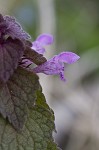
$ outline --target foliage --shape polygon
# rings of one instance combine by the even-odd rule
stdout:
[[[9,91],[11,95],[11,99],[12,101],[7,102],[6,99],[8,97],[5,92],[7,91],[5,90],[1,93],[5,94],[1,96],[3,97],[2,102],[5,100],[6,107],[8,110],[7,115],[9,115],[10,120],[13,124],[13,126],[11,125],[7,119],[4,119],[1,115],[0,118],[0,150],[9,150],[7,149],[14,150],[18,150],[16,149],[25,150],[39,150],[37,149],[44,150],[56,150],[58,149],[56,145],[53,140],[52,133],[55,129],[54,120],[54,116],[53,112],[46,103],[46,101],[38,81],[38,77],[34,74],[32,74],[29,72],[21,68],[18,68],[17,70],[9,81],[8,83]],[[5,96],[5,97],[2,96],[6,95]],[[1,103],[1,98],[0,101]]]
[[[17,149],[24,150],[58,150],[57,146],[54,142],[52,134],[55,129],[54,120],[54,116],[53,112],[46,103],[45,97],[42,93],[41,87],[38,80],[38,76],[32,72],[29,66],[23,66],[26,64],[27,56],[30,57],[29,59],[39,64],[41,64],[47,61],[43,56],[31,49],[32,44],[29,40],[30,36],[26,33],[16,21],[14,17],[0,15],[0,72],[1,70],[0,77],[0,111],[1,115],[0,116],[0,150],[19,150]],[[29,53],[26,52],[29,51]]]

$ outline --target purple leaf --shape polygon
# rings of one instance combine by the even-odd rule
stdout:
[[[63,52],[61,53],[53,59],[57,59],[55,60],[66,63],[71,64],[77,61],[80,57],[76,54],[72,52]]]
[[[39,65],[47,61],[45,57],[41,54],[38,53],[29,47],[27,46],[24,53],[24,56],[30,60],[37,65]],[[23,61],[22,60],[22,62],[23,62]]]
[[[35,101],[37,97],[36,95],[36,91],[38,91],[40,87],[38,80],[38,76],[37,76],[34,74],[21,67],[18,67],[16,71],[15,71],[13,75],[8,81],[8,82],[1,87],[0,88],[0,112],[5,119],[7,117],[9,121],[13,125],[15,129],[19,130],[22,129],[25,124],[26,120],[27,120],[28,114],[30,108],[33,108]]]
[[[30,35],[23,30],[21,26],[16,20],[14,17],[9,16],[5,16],[3,17],[6,23],[7,28],[6,29],[6,34],[10,36],[14,39],[15,38],[19,38],[21,40],[26,40],[30,39]]]
[[[42,46],[44,46],[52,44],[54,40],[52,35],[48,34],[42,34],[38,36],[36,40],[36,41],[40,42]]]
[[[20,40],[16,39],[14,40],[10,38],[9,38],[5,41],[7,42],[5,42],[0,45],[0,81],[7,82],[7,81],[13,73],[16,68],[17,68],[18,64],[18,63],[20,59],[23,55],[24,51],[24,47],[22,42]]]

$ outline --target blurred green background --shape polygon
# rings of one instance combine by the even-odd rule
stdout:
[[[58,77],[53,77],[42,75],[40,75],[40,80],[43,90],[43,91],[50,106],[54,110],[56,119],[55,122],[56,124],[57,134],[54,134],[55,139],[59,146],[64,150],[99,150],[99,96],[99,0],[45,0],[0,0],[0,12],[4,15],[11,15],[16,17],[23,27],[31,36],[33,41],[40,33],[49,33],[54,35],[55,41],[53,45],[49,48],[47,54],[46,52],[46,57],[50,58],[52,56],[62,51],[71,51],[77,53],[81,57],[79,61],[72,65],[66,67],[67,84],[60,81]]]

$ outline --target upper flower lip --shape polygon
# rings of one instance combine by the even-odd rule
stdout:
[[[54,39],[52,35],[51,34],[43,33],[45,34],[41,34],[37,37],[36,41],[40,42],[42,46],[44,46],[52,44],[54,41]]]
[[[55,58],[62,62],[70,64],[74,63],[81,57],[76,54],[72,52],[67,52],[69,51],[66,52],[62,52],[58,55],[59,56]]]
[[[45,50],[44,46],[49,45],[51,45],[53,43],[54,39],[52,35],[51,34],[47,34],[45,33],[40,35],[39,35],[36,40],[32,43],[32,49],[39,53],[40,54],[44,54]]]

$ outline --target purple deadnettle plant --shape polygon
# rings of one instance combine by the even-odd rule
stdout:
[[[55,56],[49,60],[44,63],[39,65],[35,68],[34,67],[33,72],[38,73],[43,73],[47,75],[59,75],[61,79],[61,80],[65,81],[66,80],[64,76],[64,70],[65,68],[64,63],[70,64],[74,63],[80,58],[77,54],[70,52],[61,52],[61,53]],[[43,46],[49,45],[53,43],[54,40],[52,39],[54,39],[52,35],[48,34],[42,34],[38,36],[36,40],[36,42],[35,40],[32,44],[32,49],[38,53],[40,54],[44,54],[45,50],[45,48]],[[29,64],[33,64],[31,63],[28,61],[27,60],[27,65]]]
[[[60,75],[61,80],[65,81],[64,73],[65,69],[65,63],[70,64],[74,63],[80,58],[77,54],[70,52],[62,52],[59,54],[54,56],[48,61],[43,55],[45,51],[45,46],[52,44],[54,40],[52,35],[48,34],[40,34],[34,42],[29,41],[31,38],[29,34],[24,31],[21,26],[14,17],[8,16],[4,16],[0,13],[0,115],[0,150],[5,150],[9,149],[14,150],[21,149],[30,150],[28,149],[35,150],[50,150],[54,149],[55,150],[59,150],[53,139],[52,132],[55,131],[54,118],[54,114],[47,104],[44,96],[42,92],[41,86],[39,83],[39,79],[36,73],[43,73],[47,75]],[[33,64],[37,64],[35,68]]]

